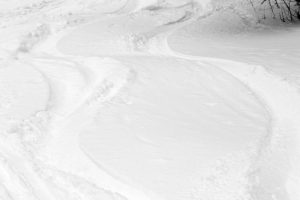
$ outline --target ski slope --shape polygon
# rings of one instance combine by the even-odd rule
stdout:
[[[298,39],[299,28],[289,26],[287,31],[271,26],[256,23],[254,18],[238,8],[231,7],[214,11],[215,2],[178,0],[174,1],[115,0],[111,1],[69,1],[55,0],[49,1],[0,2],[6,8],[1,10],[2,25],[0,81],[0,199],[35,200],[161,200],[196,200],[200,199],[215,200],[264,200],[268,199],[297,200],[300,195],[297,188],[300,180],[299,167],[299,122],[300,117],[299,92],[299,51],[294,44]]]

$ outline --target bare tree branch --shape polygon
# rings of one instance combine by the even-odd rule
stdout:
[[[280,20],[284,22],[288,21],[293,22],[297,21],[295,20],[300,20],[300,0],[261,0],[260,4],[262,5],[267,4],[272,14],[273,18],[275,18],[279,17]],[[251,0],[250,1],[252,4],[253,6],[253,1]]]

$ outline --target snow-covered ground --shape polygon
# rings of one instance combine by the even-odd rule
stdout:
[[[32,0],[20,1],[0,1],[0,64],[0,199],[7,200],[201,200],[298,200],[300,196],[298,188],[300,184],[300,140],[299,136],[300,130],[300,50],[298,46],[300,29],[295,26],[276,23],[259,23],[249,8],[239,4],[226,5],[217,0],[144,0]]]

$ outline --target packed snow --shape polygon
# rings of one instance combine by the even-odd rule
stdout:
[[[295,25],[274,19],[260,19],[260,15],[250,2],[209,0],[42,0],[8,1],[0,0],[0,63],[0,200],[296,200],[300,199],[299,185],[300,181],[300,124],[300,56],[299,41],[300,29]]]

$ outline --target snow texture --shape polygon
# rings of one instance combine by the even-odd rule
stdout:
[[[250,1],[192,0],[40,0],[8,1],[0,0],[0,188],[0,200],[212,200],[300,200],[299,188],[300,182],[300,123],[300,51],[297,44],[300,30],[296,25],[284,24],[278,19],[262,19],[261,15],[268,15],[270,11],[253,7]]]

